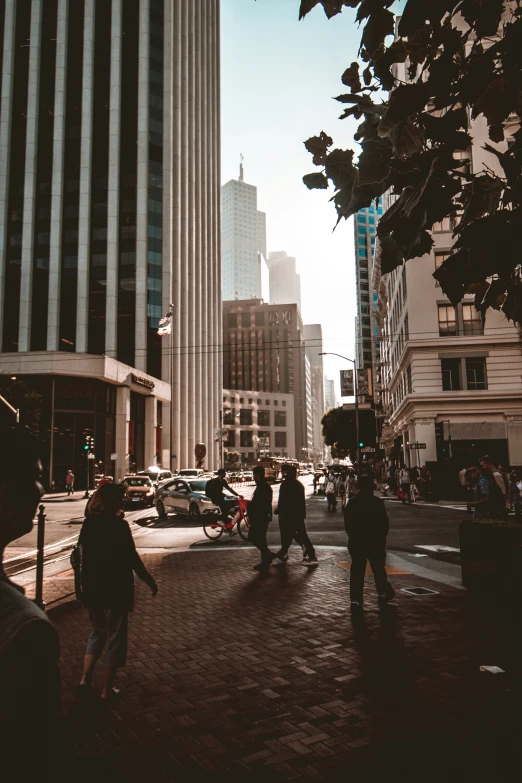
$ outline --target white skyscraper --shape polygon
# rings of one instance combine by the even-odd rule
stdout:
[[[285,251],[276,251],[269,254],[267,261],[270,273],[270,304],[285,304],[289,303],[296,304],[301,312],[301,291],[300,276],[296,270],[296,259],[293,257],[289,257]]]
[[[243,164],[241,159],[239,180],[231,180],[222,187],[222,300],[262,298],[261,268],[258,256],[260,252],[266,259],[266,214],[257,210],[257,188],[244,182]]]

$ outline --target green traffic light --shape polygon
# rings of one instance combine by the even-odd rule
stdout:
[[[364,447],[364,443],[362,442],[360,442],[359,445],[359,447],[362,447],[360,448]]]

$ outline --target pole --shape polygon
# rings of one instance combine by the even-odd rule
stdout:
[[[52,376],[51,399],[51,425],[50,442],[49,465],[49,486],[51,490],[54,489],[54,435],[55,413],[55,376]]]
[[[355,425],[356,447],[356,451],[358,470],[359,476],[361,473],[361,456],[359,442],[359,415],[358,392],[358,381],[357,368],[355,360],[353,361],[354,367],[354,391],[355,395],[354,399],[355,401]]]
[[[174,349],[173,313],[174,306],[171,302],[170,307],[171,318],[170,321],[171,330],[170,335],[170,376],[171,398],[169,410],[170,412],[169,439],[169,469],[172,473],[173,467],[173,410],[173,381]]]
[[[219,412],[220,416],[220,437],[219,441],[220,445],[220,468],[224,468],[223,461],[223,412],[221,408]]]
[[[45,527],[46,516],[45,511],[45,505],[39,504],[39,512],[37,516],[37,545],[36,568],[36,576],[35,597],[34,602],[38,605],[40,609],[44,609],[45,605],[43,598],[43,571],[44,549]]]

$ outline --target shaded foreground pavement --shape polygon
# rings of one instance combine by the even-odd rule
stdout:
[[[75,694],[89,629],[86,611],[70,600],[48,611],[61,636],[65,748],[75,747],[74,779],[123,781],[254,780],[470,780],[511,781],[522,779],[520,643],[509,617],[470,602],[468,593],[394,569],[390,576],[398,593],[392,607],[380,614],[371,577],[367,577],[365,619],[355,623],[349,615],[348,558],[343,551],[319,550],[320,566],[312,571],[299,565],[299,553],[293,548],[290,565],[265,577],[250,571],[257,558],[252,550],[144,554],[144,563],[158,581],[160,592],[155,600],[140,582],[136,590],[136,610],[131,616],[128,666],[116,678],[121,694],[107,712],[98,703],[80,704]],[[416,598],[398,588],[426,586],[438,593]],[[480,665],[497,665],[507,671],[499,676],[480,672]],[[93,682],[100,687],[101,666]]]

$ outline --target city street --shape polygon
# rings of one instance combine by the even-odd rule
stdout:
[[[440,560],[441,555],[418,547],[447,547],[458,548],[458,525],[465,513],[452,504],[425,504],[421,502],[406,506],[390,497],[385,501],[390,521],[390,532],[388,538],[388,550],[402,555],[427,554],[419,563],[435,571],[448,572],[447,563]],[[165,520],[159,520],[155,509],[141,509],[126,513],[138,550],[143,553],[158,550],[210,549],[245,548],[251,546],[236,535],[225,534],[217,541],[209,541],[204,534],[200,523],[172,514]],[[84,494],[79,492],[71,499],[51,495],[43,498],[47,517],[45,531],[46,554],[45,571],[46,580],[69,570],[69,552],[77,540],[85,506]],[[346,539],[340,502],[335,512],[328,513],[325,496],[313,495],[312,477],[303,477],[307,498],[307,526],[313,544],[318,547],[346,547]],[[31,533],[13,543],[6,551],[6,566],[11,577],[24,586],[34,583],[34,558],[36,546],[36,524]],[[268,532],[268,545],[275,551],[280,545],[277,517],[275,515]],[[249,499],[254,491],[254,486],[237,486],[237,491]],[[458,552],[450,553],[445,552],[443,559],[457,564]],[[280,484],[273,485],[275,509]]]

